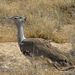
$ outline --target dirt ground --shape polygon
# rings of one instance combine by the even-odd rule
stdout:
[[[75,69],[74,69],[67,71],[59,71],[50,65],[42,64],[44,63],[40,64],[38,61],[38,64],[35,65],[35,64],[32,65],[28,59],[22,54],[18,46],[18,43],[16,42],[8,42],[4,43],[0,43],[0,75],[75,75]],[[51,42],[51,44],[59,49],[64,51],[65,52],[66,52],[72,49],[72,45],[70,43],[60,44],[55,43]]]

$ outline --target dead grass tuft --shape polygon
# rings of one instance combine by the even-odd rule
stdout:
[[[2,20],[3,17],[10,16],[18,15],[20,16],[27,17],[28,20],[27,21],[24,25],[24,28],[25,36],[29,38],[29,37],[33,37],[38,38],[36,37],[47,39],[49,39],[56,42],[70,42],[70,37],[72,36],[69,36],[73,29],[70,29],[71,26],[71,28],[73,27],[75,23],[74,20],[75,18],[74,11],[75,13],[74,9],[75,5],[74,7],[75,3],[74,0],[68,0],[70,1],[66,0],[67,1],[62,0],[58,0],[54,1],[50,0],[39,0],[38,2],[35,0],[28,0],[30,1],[25,0],[19,1],[21,0],[16,1],[18,0],[13,1],[7,0],[3,0],[2,2],[1,0],[0,7],[0,14],[1,12],[0,16]],[[7,21],[9,20],[3,20],[3,26],[0,22],[0,42],[13,41],[17,41],[16,38],[17,38],[15,33],[17,32],[16,29],[16,27],[15,26],[11,26],[13,24],[14,24],[11,20]],[[68,26],[66,30],[66,28],[67,24]],[[10,27],[9,26],[10,24]]]

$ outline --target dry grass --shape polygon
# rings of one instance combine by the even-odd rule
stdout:
[[[74,25],[75,23],[74,21],[75,17],[75,13],[74,15],[75,11],[74,9],[75,1],[73,0],[65,0],[67,1],[61,0],[54,0],[56,1],[50,0],[38,0],[38,2],[35,0],[21,0],[23,1],[17,0],[13,1],[9,0],[4,0],[0,2],[0,13],[1,13],[0,15],[1,19],[3,22],[4,23],[0,23],[0,42],[13,41],[17,41],[16,34],[16,27],[14,26],[10,26],[15,23],[11,22],[13,21],[6,20],[2,20],[3,17],[18,15],[21,16],[26,16],[28,20],[27,21],[24,26],[24,28],[25,36],[29,38],[30,37],[39,37],[52,40],[52,41],[59,42],[70,42],[71,36],[70,36],[73,30]],[[67,26],[68,24],[68,28]]]
[[[75,37],[75,21],[74,23],[75,17],[75,1],[73,0],[41,0],[35,1],[37,0],[1,0],[0,3],[0,21],[2,20],[2,22],[0,22],[0,38],[0,42],[8,42],[17,41],[17,32],[16,27],[12,21],[10,20],[4,20],[3,17],[10,17],[15,15],[24,16],[22,17],[27,17],[27,20],[24,26],[25,37],[30,38],[35,37],[33,38],[41,37],[39,38],[49,39],[51,41],[63,43],[66,42],[71,42],[73,45],[73,50],[75,53],[75,47],[74,45],[75,43],[73,38]],[[30,64],[26,64],[26,59],[22,56],[21,59],[19,57],[23,54],[20,54],[16,57],[14,53],[14,52],[19,53],[15,51],[19,49],[14,49],[12,48],[17,47],[16,45],[11,44],[11,47],[9,43],[7,47],[7,48],[5,47],[7,45],[4,45],[2,51],[5,52],[4,55],[2,52],[2,56],[0,53],[0,67],[5,66],[9,66],[9,69],[0,68],[0,74],[2,75],[70,75],[70,73],[68,74],[68,72],[59,72],[51,66],[51,67],[47,65],[46,67],[46,64],[44,69],[43,66],[43,65],[36,66],[36,69],[34,66],[30,66]],[[4,51],[6,50],[3,50],[8,48],[10,48],[14,50],[11,51],[13,52]],[[7,53],[9,54],[9,56],[6,54],[6,56],[5,53]],[[7,59],[8,61],[10,63],[7,63]],[[1,52],[1,48],[0,50]],[[24,58],[25,60],[23,60]],[[75,74],[74,72],[73,74]],[[1,45],[2,47],[2,44]],[[15,59],[16,58],[18,59]]]
[[[49,66],[46,62],[42,61],[38,60],[39,61],[32,61],[32,65],[27,58],[22,54],[18,46],[18,43],[14,42],[10,43],[12,42],[7,43],[9,42],[5,43],[0,43],[0,74],[3,75],[74,75],[75,74],[75,70],[73,69],[74,70],[64,71],[59,71],[55,68],[49,64]],[[71,49],[72,47],[70,43],[69,44],[65,43],[67,44],[63,44],[59,45],[61,44],[52,43],[52,45],[53,45],[61,50],[61,49],[66,51]]]

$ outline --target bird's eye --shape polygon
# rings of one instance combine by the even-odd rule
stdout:
[[[18,18],[13,18],[16,19]]]

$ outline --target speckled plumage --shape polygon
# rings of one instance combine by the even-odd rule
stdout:
[[[20,45],[20,48],[22,52],[24,55],[33,57],[34,56],[39,56],[43,55],[43,56],[51,59],[55,61],[61,62],[65,61],[64,62],[68,61],[67,57],[66,56],[63,52],[59,50],[55,47],[54,47],[46,40],[39,38],[29,38],[27,39],[26,39],[22,41],[22,45]],[[27,54],[27,52],[25,51],[30,51],[28,52],[30,54]]]

